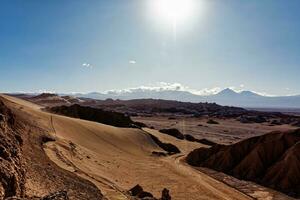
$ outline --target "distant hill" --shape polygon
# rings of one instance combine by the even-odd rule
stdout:
[[[27,100],[45,107],[70,106],[77,104],[77,106],[89,107],[95,109],[101,109],[105,111],[121,113],[127,116],[151,116],[156,115],[202,117],[229,118],[233,118],[243,123],[270,123],[270,125],[279,125],[288,124],[296,127],[300,127],[300,116],[286,114],[279,112],[263,111],[257,111],[231,106],[224,106],[214,103],[200,103],[184,102],[172,100],[154,99],[141,99],[125,100],[115,99],[97,100],[89,98],[66,96],[61,96],[54,94],[43,93],[35,96],[18,95],[18,97]],[[241,93],[237,93],[231,90],[227,89],[216,95],[225,99],[233,96],[248,95],[258,96],[257,94],[245,92]]]
[[[56,94],[50,93],[43,93],[39,94],[14,94],[13,96],[27,100],[31,100],[30,101],[39,105],[48,106],[55,106],[66,105],[70,105],[78,103],[83,103],[84,101],[84,100],[71,96],[66,95],[62,96]]]
[[[260,95],[251,91],[247,91],[237,92],[228,88],[216,94],[207,96],[197,95],[187,91],[169,90],[165,90],[159,91],[155,90],[139,89],[134,90],[117,92],[99,93],[96,92],[84,94],[75,94],[76,97],[92,98],[95,99],[104,100],[109,98],[114,99],[126,100],[135,99],[145,99],[150,98],[155,99],[174,100],[186,102],[208,102],[212,103],[214,102],[221,105],[242,107],[261,108],[300,108],[300,95],[290,96],[279,96],[273,97]]]

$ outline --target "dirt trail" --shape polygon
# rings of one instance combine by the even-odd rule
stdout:
[[[129,199],[126,193],[115,184],[107,179],[103,177],[95,175],[91,175],[77,167],[74,161],[73,162],[73,157],[77,156],[74,148],[75,148],[73,143],[71,143],[67,144],[61,141],[59,142],[47,142],[44,147],[44,149],[47,155],[57,164],[62,168],[67,169],[65,170],[71,171],[81,177],[89,180],[95,184],[98,188],[100,188],[103,193],[108,200],[127,200]],[[51,115],[50,121],[51,127],[53,129],[53,133],[56,137],[57,135],[54,124],[53,116]],[[69,148],[64,145],[70,145],[70,149],[72,153],[72,155],[68,155],[69,152],[64,151]]]
[[[108,200],[127,200],[129,199],[124,191],[123,191],[116,185],[112,182],[108,180],[103,177],[95,175],[92,175],[87,172],[84,171],[77,167],[73,160],[73,156],[68,155],[66,154],[70,153],[65,151],[65,144],[61,142],[57,143],[58,142],[48,142],[47,144],[46,142],[44,149],[46,153],[56,164],[62,168],[72,172],[83,178],[87,179],[94,183],[98,188],[100,188],[103,193]]]

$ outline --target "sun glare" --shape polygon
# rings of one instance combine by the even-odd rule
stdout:
[[[191,18],[194,13],[195,4],[195,0],[153,0],[152,3],[152,7],[155,15],[159,20],[172,25],[176,25],[180,24],[185,23],[189,20],[191,20]]]

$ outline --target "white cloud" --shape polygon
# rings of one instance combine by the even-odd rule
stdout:
[[[212,88],[206,88],[196,91],[198,90],[191,90],[190,92],[197,95],[202,95],[207,96],[219,93],[222,89],[223,88],[218,87],[214,87]]]
[[[117,90],[110,90],[106,92],[114,92],[121,93],[126,92],[141,91],[164,91],[173,90],[184,91],[184,86],[178,83],[173,83],[159,82],[155,84],[151,84],[147,86],[142,86],[129,88],[125,89]]]
[[[130,59],[129,64],[136,64],[136,61],[135,60],[131,60]]]
[[[159,82],[155,84],[150,84],[146,86],[142,86],[129,88],[125,89],[117,90],[110,90],[105,92],[108,93],[123,93],[128,92],[147,91],[184,91],[189,92],[196,95],[212,95],[217,93],[221,91],[223,89],[219,87],[207,88],[205,88],[201,90],[198,90],[192,89],[179,83],[173,83]]]
[[[40,90],[42,89],[38,90],[38,93],[43,93],[56,94],[56,91],[50,90]]]
[[[262,96],[270,97],[274,97],[279,95],[275,95],[264,92],[250,91],[252,92]]]
[[[93,66],[89,63],[83,63],[82,66],[88,68],[93,68]]]

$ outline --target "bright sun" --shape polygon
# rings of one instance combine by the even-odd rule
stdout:
[[[194,13],[195,4],[195,0],[152,0],[154,14],[160,19],[158,20],[162,20],[167,23],[174,25],[176,25],[184,23],[188,21]]]

